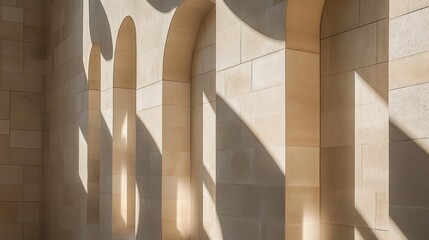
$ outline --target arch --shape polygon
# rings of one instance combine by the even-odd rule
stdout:
[[[325,0],[289,0],[287,4],[286,17],[286,209],[286,239],[319,239],[320,221],[320,182],[319,178],[320,164],[320,57],[320,24]]]
[[[191,126],[190,121],[191,109],[190,105],[191,99],[191,82],[192,62],[196,41],[202,24],[209,11],[213,7],[213,3],[208,0],[185,0],[177,9],[174,14],[168,33],[165,48],[163,66],[163,106],[162,110],[163,118],[162,134],[163,138],[162,151],[162,166],[163,172],[162,181],[163,191],[162,208],[172,209],[169,213],[163,211],[162,216],[162,232],[163,238],[170,239],[189,239],[195,231],[194,223],[191,224],[191,212],[195,212],[191,208],[191,160]],[[182,119],[179,124],[168,119]],[[168,168],[168,172],[163,170]]]
[[[164,55],[163,70],[163,81],[190,82],[191,74],[193,52],[196,40],[199,32],[200,26],[208,12],[212,8],[213,4],[210,0],[185,0],[177,9],[173,17],[168,33]]]
[[[220,226],[217,214],[208,214],[211,213],[216,213],[216,202],[215,198],[216,186],[215,166],[216,160],[216,91],[216,10],[213,6],[207,14],[202,23],[197,37],[193,55],[191,75],[191,99],[190,101],[191,141],[191,229],[192,239],[212,239],[222,235]]]
[[[377,170],[377,178],[367,178],[366,189],[363,184],[364,176],[362,150],[364,145],[369,148],[377,146],[378,151],[387,153],[387,136],[383,140],[384,133],[370,124],[363,126],[360,121],[375,109],[382,119],[388,119],[383,99],[387,94],[387,88],[383,89],[373,86],[384,86],[387,82],[387,67],[375,45],[384,46],[383,38],[376,38],[376,26],[388,16],[380,16],[385,12],[377,8],[378,16],[369,17],[360,14],[362,10],[359,1],[311,0],[288,0],[286,23],[286,143],[287,147],[286,168],[286,237],[297,239],[352,239],[359,234],[366,239],[383,238],[387,233],[374,228],[374,221],[388,222],[388,216],[377,216],[372,207],[378,206],[387,208],[387,198],[380,201],[380,196],[386,196],[387,189],[376,184],[388,180],[383,174],[389,169],[366,170],[369,177]],[[371,97],[371,104],[362,99],[378,92],[379,97]],[[382,165],[388,158],[378,157],[376,163]],[[374,138],[368,133],[370,129],[382,137]],[[362,204],[362,199],[368,200],[368,205]],[[387,121],[382,129],[388,129]],[[381,74],[374,78],[374,72]],[[374,188],[380,195],[374,194]],[[367,25],[372,21],[379,22]],[[359,117],[363,112],[367,115]]]
[[[115,50],[115,54],[113,78],[113,84],[114,88],[132,89],[136,89],[136,66],[137,68],[136,56],[137,52],[136,51],[137,46],[136,43],[136,29],[135,24],[131,17],[127,16],[123,21],[118,32]]]
[[[389,149],[388,145],[389,117],[387,105],[388,87],[388,77],[387,52],[381,51],[387,44],[387,33],[377,36],[378,28],[388,28],[388,1],[382,1],[370,6],[378,14],[368,14],[363,3],[357,0],[346,1],[326,0],[321,23],[321,81],[321,149],[322,153],[320,157],[321,177],[321,235],[321,239],[354,239],[359,235],[364,239],[377,239],[388,238],[388,187],[389,183],[388,174],[389,169],[388,162]],[[381,215],[379,209],[387,209]],[[382,222],[386,224],[376,224]]]
[[[135,239],[135,172],[136,150],[136,69],[137,63],[136,30],[135,25],[131,17],[126,17],[123,21],[118,32],[116,45],[114,55],[113,78],[113,120],[112,143],[112,231],[113,239]]]
[[[87,107],[87,114],[88,128],[87,132],[88,156],[88,185],[87,208],[87,214],[88,236],[89,239],[98,239],[99,230],[100,198],[100,128],[101,130],[100,121],[101,114],[100,101],[101,64],[101,55],[99,46],[96,42],[91,49],[89,62],[87,91],[88,98]]]

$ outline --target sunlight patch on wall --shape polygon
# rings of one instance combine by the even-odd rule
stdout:
[[[127,168],[128,167],[124,166],[124,162],[122,162],[121,171],[121,182],[120,195],[121,193],[120,200],[121,211],[121,215],[126,227],[128,224],[128,192],[127,185],[128,177]],[[127,161],[124,159],[120,161]]]
[[[185,178],[179,177],[175,179],[177,179],[177,187],[176,185],[177,192],[176,199],[177,203],[176,208],[176,226],[177,230],[181,235],[182,237],[187,238],[189,237],[190,233],[189,215],[190,209],[189,192],[190,192],[189,188],[190,188],[189,178]],[[187,219],[182,219],[184,218],[189,218]]]
[[[84,135],[81,128],[79,126],[79,174],[80,180],[84,188],[86,193],[88,193],[88,144]]]

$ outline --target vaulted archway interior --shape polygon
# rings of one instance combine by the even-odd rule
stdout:
[[[286,238],[299,239],[319,239],[320,225],[320,109],[320,22],[325,0],[291,0],[287,2],[286,17]]]
[[[388,81],[388,1],[378,1],[376,4],[357,0],[340,1],[336,0],[326,0],[321,25],[321,127],[321,239],[388,239],[389,209],[388,193],[389,185],[389,140]]]
[[[386,27],[388,15],[386,1],[379,1],[370,12],[366,3],[356,0],[339,1],[335,0],[309,1],[293,0],[288,2],[286,22],[286,123],[287,127],[286,136],[287,147],[286,168],[286,237],[297,239],[386,239],[388,232],[388,155],[387,66],[387,44]]]
[[[203,82],[197,76],[214,70],[215,64],[213,60],[214,54],[213,35],[208,44],[206,39],[208,24],[213,28],[214,22],[208,22],[207,17],[214,21],[214,4],[208,0],[185,0],[177,9],[173,17],[168,34],[164,55],[163,78],[163,100],[162,165],[162,208],[169,211],[162,211],[162,237],[166,239],[183,239],[198,238],[201,225],[201,192],[199,188],[201,181],[199,173],[202,161],[199,151],[208,146],[204,143],[193,140],[193,135],[197,136],[201,132],[192,126],[201,126],[202,119],[194,117],[194,107],[202,105],[197,99],[202,93],[195,90],[197,85]],[[206,37],[197,41],[199,34]],[[201,66],[197,68],[197,64],[205,64],[206,69]],[[214,150],[213,140],[210,147]],[[209,33],[213,33],[214,29],[210,29]],[[200,56],[205,53],[205,57]]]
[[[87,112],[85,115],[87,119],[87,142],[88,148],[87,152],[88,160],[87,168],[88,168],[87,218],[88,233],[87,234],[89,239],[98,239],[100,212],[100,141],[101,119],[100,96],[101,68],[101,55],[99,46],[96,42],[91,49],[88,72],[87,108]]]
[[[113,78],[113,90],[112,94],[113,100],[112,158],[112,237],[120,239],[127,235],[131,240],[135,233],[135,172],[136,150],[136,46],[136,32],[135,25],[131,17],[126,17],[123,21],[119,30],[116,45],[114,57]]]
[[[192,61],[191,82],[191,172],[191,219],[192,239],[208,239],[222,236],[220,224],[216,210],[216,101],[216,9],[214,5],[209,11],[201,24],[195,44]]]

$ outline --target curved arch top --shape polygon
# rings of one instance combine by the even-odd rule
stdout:
[[[325,0],[290,0],[287,2],[286,19],[286,48],[308,52],[320,53],[320,31],[321,21]]]
[[[88,67],[89,71],[88,72],[88,89],[91,90],[100,90],[101,70],[101,60],[100,56],[101,52],[100,46],[98,42],[94,42],[92,47],[91,49]]]
[[[135,217],[136,213],[135,200],[135,183],[136,141],[136,80],[137,60],[136,29],[135,24],[132,18],[127,16],[122,22],[118,32],[114,56],[113,81],[113,108],[112,153],[112,233],[115,239],[123,239],[126,235],[128,239],[135,239]]]
[[[111,30],[109,21],[104,7],[100,0],[89,0],[88,5],[89,3],[89,25],[90,35],[92,42],[97,42],[100,49],[101,54],[105,60],[111,60],[113,56],[113,47]]]
[[[230,13],[226,13],[235,15],[234,17],[238,18],[249,27],[260,34],[273,40],[281,41],[285,41],[285,36],[279,31],[267,31],[261,24],[262,21],[258,20],[258,15],[260,15],[260,11],[266,9],[269,11],[268,15],[274,15],[279,14],[267,9],[274,5],[280,4],[285,1],[282,0],[278,1],[267,0],[247,1],[227,0],[223,0],[225,4],[229,9]],[[281,26],[276,22],[271,22],[267,21],[266,25],[276,25]]]
[[[136,40],[136,29],[135,24],[133,20],[129,15],[123,21],[120,27],[118,32],[115,50],[114,61],[113,86],[119,88],[136,89],[136,47],[137,49]]]
[[[86,91],[86,96],[87,102],[86,109],[86,113],[88,124],[80,129],[85,133],[87,148],[87,170],[88,174],[87,211],[87,235],[89,239],[99,239],[100,204],[100,142],[100,138],[99,134],[100,128],[100,118],[101,114],[100,103],[101,62],[101,54],[99,45],[97,42],[93,44],[90,54],[88,73],[88,91]]]
[[[286,135],[286,146],[287,150],[286,161],[286,220],[286,238],[303,239],[320,239],[320,182],[317,177],[312,179],[307,176],[318,176],[320,171],[319,161],[320,141],[320,27],[325,0],[288,0],[286,14]],[[312,160],[303,165],[298,164],[309,160],[308,155]],[[296,182],[300,182],[299,187],[294,186]]]
[[[214,6],[212,2],[208,0],[185,0],[178,8],[175,13],[171,22],[167,38],[164,56],[163,69],[163,80],[186,82],[190,81],[192,59],[193,51],[200,27],[200,26],[210,9]]]

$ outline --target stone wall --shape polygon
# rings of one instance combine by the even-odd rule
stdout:
[[[428,76],[428,52],[429,48],[428,41],[429,2],[413,0],[402,1],[390,0],[389,37],[389,78],[390,148],[389,152],[390,158],[389,172],[390,182],[389,207],[391,233],[389,239],[425,239],[429,234],[429,229],[427,223],[429,218],[428,161],[428,140],[429,135],[428,126],[428,101],[429,91]]]
[[[388,139],[388,71],[387,56],[388,44],[388,1],[326,0],[321,25],[321,186],[321,239],[388,239],[388,167],[389,156]]]
[[[420,239],[429,235],[427,224],[429,208],[427,153],[429,149],[427,65],[428,61],[428,1],[418,0],[215,0],[50,0],[1,0],[0,28],[1,52],[0,109],[0,238],[57,240],[106,239],[125,237],[140,239],[246,239]]]
[[[7,239],[40,239],[41,205],[41,189],[42,177],[41,173],[42,159],[42,93],[45,69],[42,1],[30,1],[2,1],[0,8],[1,12],[0,30],[1,50],[0,105],[0,237]]]
[[[216,9],[213,5],[210,11],[201,25],[195,47],[192,61],[191,98],[191,117],[189,122],[191,127],[191,200],[191,226],[192,232],[191,239],[203,239],[208,237],[217,238],[221,238],[220,226],[216,212],[216,200],[212,197],[216,195],[216,104],[216,13]]]
[[[285,129],[286,125],[285,110],[285,1],[216,1],[216,95],[216,201],[217,211],[224,239],[283,239],[285,232]]]

